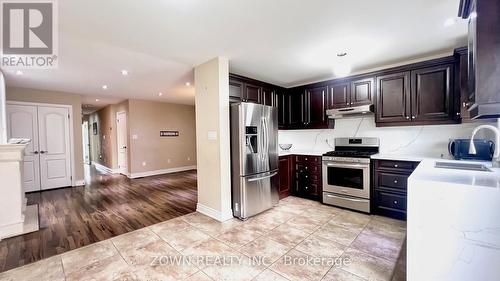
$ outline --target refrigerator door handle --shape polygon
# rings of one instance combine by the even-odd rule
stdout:
[[[248,179],[248,182],[252,182],[257,181],[264,179],[270,178],[278,174],[278,172],[273,172],[275,173],[272,173],[268,175],[261,177]]]

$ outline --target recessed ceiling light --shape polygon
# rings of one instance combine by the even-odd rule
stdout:
[[[121,70],[121,74],[124,76],[126,76],[130,73],[126,70]]]
[[[103,90],[107,90],[108,88],[108,86],[107,85],[103,85],[102,88]]]
[[[159,91],[158,96],[162,96],[163,94],[164,93],[160,92]]]
[[[95,99],[96,102],[99,102],[99,99]]]
[[[186,86],[190,86],[191,85],[190,82],[186,82],[185,84]]]
[[[444,22],[444,26],[447,27],[453,26],[456,22],[456,19],[454,18],[449,18]]]
[[[23,71],[19,70],[17,70],[16,73],[16,75],[23,75],[24,74]]]

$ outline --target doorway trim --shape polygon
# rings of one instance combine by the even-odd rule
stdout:
[[[77,180],[75,175],[74,150],[74,134],[73,113],[73,109],[72,105],[64,104],[55,104],[47,103],[31,102],[17,101],[7,100],[6,105],[21,105],[40,106],[59,107],[63,108],[67,108],[69,113],[69,121],[70,127],[69,125],[70,135],[70,157],[71,179],[71,185],[74,186],[85,185],[84,180]]]
[[[128,163],[129,157],[129,147],[128,132],[126,131],[125,141],[126,143],[126,157],[127,165],[126,169],[122,169],[119,165],[120,165],[119,160],[120,148],[118,144],[119,131],[118,130],[118,117],[120,114],[124,114],[126,122],[126,126],[125,131],[128,127],[128,116],[126,111],[117,111],[116,114],[115,125],[116,123],[116,145],[117,157],[118,173],[120,173],[127,176],[128,177],[130,173],[129,172],[129,167]]]

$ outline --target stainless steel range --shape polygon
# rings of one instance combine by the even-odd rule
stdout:
[[[379,152],[379,138],[335,138],[335,150],[327,153],[323,155],[322,160],[323,194],[323,203],[370,213],[370,156]]]

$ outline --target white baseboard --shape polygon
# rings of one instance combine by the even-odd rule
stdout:
[[[191,166],[188,166],[172,168],[166,169],[149,171],[136,173],[129,173],[128,177],[133,179],[135,178],[151,176],[178,172],[197,169],[196,168],[196,165]]]
[[[85,180],[81,179],[83,180],[76,180],[74,186],[84,186],[86,184]]]
[[[112,169],[108,167],[98,163],[94,162],[92,164],[94,165],[96,169],[101,171],[104,172],[112,174],[116,174],[120,172],[120,169]]]
[[[197,202],[197,207],[196,211],[201,213],[212,218],[222,222],[230,219],[233,218],[233,214],[232,210],[228,210],[227,212],[221,212],[205,205],[198,203]]]

